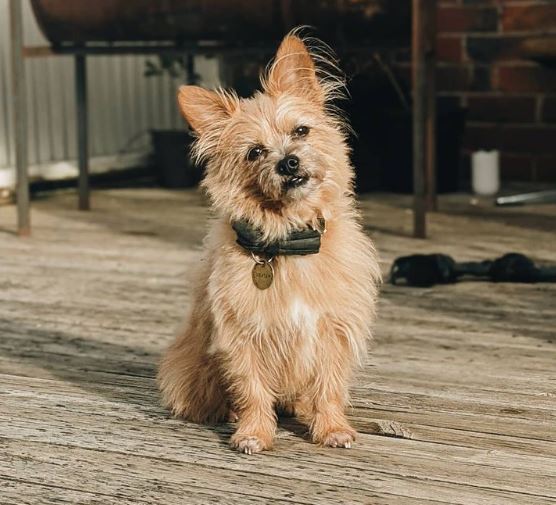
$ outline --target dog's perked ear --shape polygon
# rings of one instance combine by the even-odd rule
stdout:
[[[325,98],[324,91],[320,85],[317,77],[315,64],[303,40],[295,35],[288,35],[283,40],[278,50],[274,60],[266,76],[261,80],[265,92],[273,96],[277,96],[284,93],[292,94],[306,98],[311,101],[320,105],[324,104]]]
[[[222,122],[230,118],[239,105],[239,100],[235,94],[221,90],[213,91],[207,90],[197,86],[180,86],[177,97],[180,110],[189,125],[197,134],[202,135],[209,127],[218,125]]]

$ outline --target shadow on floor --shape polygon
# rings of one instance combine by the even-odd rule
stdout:
[[[7,319],[0,319],[0,332],[4,337],[0,344],[0,356],[9,359],[12,371],[19,362],[22,369],[11,373],[16,375],[32,376],[32,370],[38,368],[65,383],[75,385],[86,391],[103,397],[112,402],[138,406],[143,414],[152,419],[167,419],[172,417],[160,404],[160,399],[155,380],[156,374],[156,366],[159,356],[141,347],[88,339],[54,330],[17,326]],[[223,423],[216,425],[205,425],[205,429],[217,435],[223,445],[228,445],[230,436],[234,430],[234,424]],[[280,417],[280,426],[301,438],[306,438],[307,428],[294,418]]]
[[[148,188],[144,190],[130,191],[126,190],[104,191],[92,194],[92,210],[85,212],[76,210],[76,195],[69,193],[52,195],[55,204],[46,199],[36,203],[40,211],[56,218],[70,220],[87,225],[101,226],[118,235],[127,235],[151,238],[174,244],[200,247],[207,231],[207,223],[210,212],[202,195],[197,190],[163,190],[159,188]]]
[[[384,285],[382,292],[381,303],[388,303],[391,307],[387,314],[379,309],[379,314],[394,320],[410,317],[423,317],[428,313],[430,318],[428,324],[437,325],[441,319],[445,324],[455,325],[463,330],[481,328],[481,332],[500,332],[508,334],[508,342],[514,336],[530,337],[544,340],[550,343],[555,341],[553,326],[549,321],[556,321],[556,313],[552,301],[556,293],[556,284],[527,284],[513,283],[471,282],[465,281],[451,285],[440,285],[429,288]]]
[[[550,233],[554,233],[554,214],[546,213],[542,213],[542,206],[538,206],[532,213],[530,209],[521,210],[521,212],[519,207],[507,208],[479,208],[471,206],[467,206],[463,208],[453,207],[443,207],[441,213],[445,215],[479,219],[482,221],[488,221],[516,227],[525,228]]]

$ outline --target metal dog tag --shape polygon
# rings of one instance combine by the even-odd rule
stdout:
[[[267,261],[262,262],[256,262],[252,270],[252,278],[253,282],[258,289],[264,290],[270,287],[273,281],[274,274],[272,265]]]

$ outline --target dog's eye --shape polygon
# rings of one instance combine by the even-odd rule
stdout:
[[[258,145],[253,147],[248,151],[247,158],[250,161],[254,161],[256,160],[264,154],[265,150],[263,146]]]
[[[299,138],[307,136],[310,130],[310,128],[306,126],[298,126],[293,130],[292,135],[293,136]]]

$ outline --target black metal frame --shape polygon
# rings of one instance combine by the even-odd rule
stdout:
[[[16,167],[17,230],[20,236],[29,235],[31,230],[27,149],[27,113],[25,99],[26,79],[24,65],[25,58],[65,55],[73,55],[75,64],[75,91],[77,122],[78,166],[78,207],[81,211],[90,209],[87,84],[87,56],[101,55],[148,54],[207,54],[224,53],[248,54],[265,52],[273,49],[260,46],[224,46],[213,43],[177,44],[173,42],[158,42],[154,44],[110,43],[78,45],[66,44],[55,46],[25,46],[22,19],[22,5],[20,0],[10,0],[10,13],[13,94]],[[436,27],[435,22],[436,0],[413,0],[413,35],[412,42],[414,113],[413,133],[414,139],[414,237],[426,238],[426,211],[436,209],[435,166],[436,139],[435,84],[435,49]]]
[[[25,97],[26,84],[23,54],[23,35],[22,8],[20,0],[10,0],[11,52],[12,74],[12,102],[14,106],[14,128],[16,172],[16,186],[18,234],[23,236],[30,235],[29,189],[27,167],[28,163],[27,156],[27,111]]]

